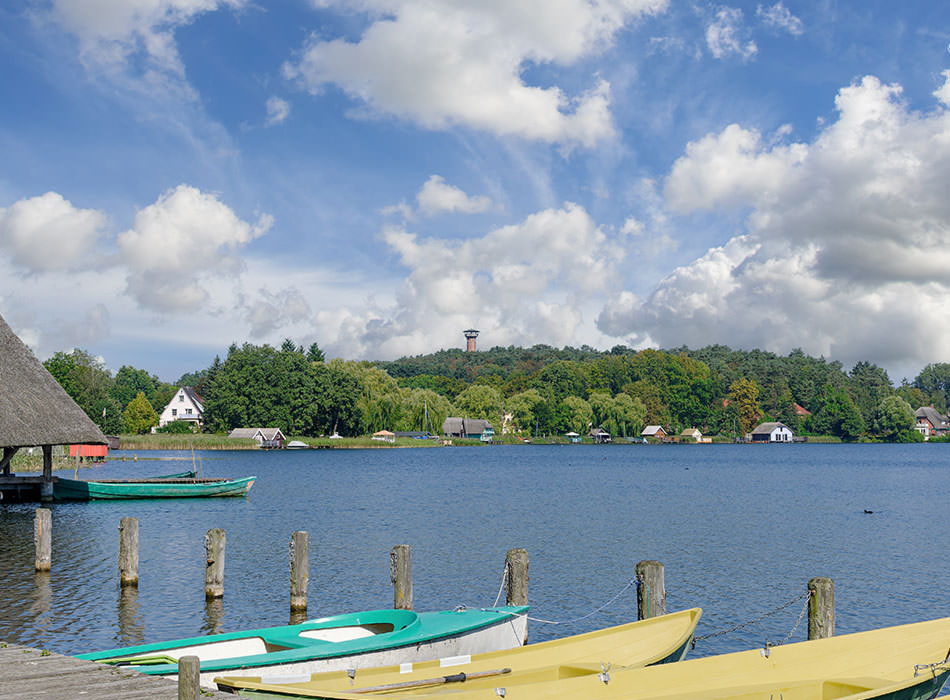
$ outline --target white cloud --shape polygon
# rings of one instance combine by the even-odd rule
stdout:
[[[127,289],[142,307],[164,312],[190,310],[207,303],[210,296],[201,281],[208,276],[234,276],[243,269],[243,262],[239,254],[242,248],[269,229],[273,220],[267,215],[261,215],[257,223],[252,225],[242,220],[215,196],[186,185],[180,185],[161,196],[156,202],[139,211],[130,230],[120,234],[117,239],[123,263],[128,267]]]
[[[88,264],[107,220],[103,213],[89,209],[78,209],[58,193],[49,192],[40,196],[20,200],[6,208],[0,208],[0,247],[23,272],[32,272],[79,269]]]
[[[761,17],[764,23],[768,26],[784,30],[795,36],[799,36],[803,34],[803,23],[798,17],[794,16],[788,8],[787,9],[781,1],[767,8],[759,5],[756,12],[757,16]]]
[[[932,93],[938,100],[946,106],[950,108],[950,69],[942,71],[942,74],[945,80],[944,84]]]
[[[796,347],[850,363],[866,358],[905,372],[917,372],[940,348],[950,346],[950,327],[938,322],[950,290],[950,202],[945,193],[950,176],[950,112],[940,107],[929,113],[910,112],[900,99],[901,89],[868,77],[839,91],[836,101],[838,116],[811,144],[765,145],[757,132],[732,125],[691,145],[672,169],[664,188],[671,207],[682,213],[729,208],[747,210],[746,232],[667,276],[644,301],[622,296],[606,307],[597,321],[604,332],[650,340],[665,347],[716,343],[786,352]]]
[[[521,73],[528,63],[570,65],[582,58],[602,52],[624,25],[636,18],[665,9],[668,0],[609,0],[593,3],[583,0],[544,0],[429,3],[423,0],[367,0],[357,3],[336,2],[345,11],[366,11],[373,19],[358,41],[311,39],[298,62],[285,64],[285,75],[297,79],[313,93],[332,83],[377,113],[408,119],[432,130],[461,125],[497,134],[554,143],[592,145],[615,134],[610,114],[610,86],[604,81],[596,81],[587,92],[570,97],[557,86],[541,87],[526,84]]]
[[[177,27],[190,23],[199,15],[225,6],[236,8],[245,4],[246,0],[52,0],[52,16],[67,30],[78,37],[82,57],[87,63],[105,67],[123,64],[133,55],[141,53],[146,57],[152,70],[166,71],[183,77],[184,71],[174,40],[174,32]]]
[[[284,122],[290,113],[290,104],[286,101],[276,96],[273,96],[267,99],[266,106],[267,115],[266,126],[273,126]]]
[[[723,59],[734,54],[740,56],[744,61],[751,58],[757,53],[758,48],[754,40],[744,40],[743,13],[740,8],[720,7],[715,14],[715,19],[707,25],[705,36],[707,45],[714,58]]]
[[[417,195],[418,210],[424,216],[430,217],[445,213],[459,213],[470,214],[484,212],[492,206],[492,200],[486,196],[479,196],[471,197],[459,188],[446,184],[443,178],[438,175],[432,175],[425,183]]]

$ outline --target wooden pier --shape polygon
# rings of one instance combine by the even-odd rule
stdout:
[[[118,668],[32,648],[0,642],[0,700],[74,700],[79,697],[85,700],[179,700],[178,681],[143,674],[127,668]],[[199,696],[204,699],[233,700],[234,695],[202,688]]]

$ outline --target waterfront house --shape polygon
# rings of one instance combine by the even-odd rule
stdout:
[[[108,441],[99,428],[73,400],[0,316],[0,376],[3,380],[0,395],[0,497],[17,497],[51,499],[53,491],[52,460],[53,446],[72,444],[106,445]],[[10,462],[17,450],[41,445],[43,454],[43,475],[17,476],[11,474]]]
[[[285,436],[279,428],[238,428],[231,431],[228,436],[229,438],[242,439],[253,439],[257,441],[260,447],[267,449],[274,449],[283,448],[286,441]]]
[[[192,387],[182,386],[176,392],[162,412],[159,418],[158,427],[162,427],[174,421],[184,421],[192,423],[194,428],[200,429],[203,423],[204,399],[196,393]]]
[[[664,439],[667,435],[665,430],[660,425],[648,425],[641,432],[641,437],[659,439]]]
[[[792,442],[794,437],[791,429],[785,424],[778,422],[765,422],[757,426],[751,433],[749,437],[752,442]]]
[[[694,442],[699,443],[704,441],[701,431],[694,427],[683,430],[678,436],[680,442]]]
[[[602,444],[611,443],[612,439],[609,433],[601,428],[593,428],[589,433],[589,437],[591,437],[595,444]]]
[[[447,437],[482,439],[482,436],[487,434],[494,435],[494,430],[492,425],[488,420],[480,419],[473,419],[457,417],[447,417],[444,421],[442,427],[442,433]]]
[[[945,435],[950,429],[950,423],[948,423],[947,417],[932,407],[933,406],[919,407],[915,413],[915,429],[924,435],[925,440],[929,440],[932,437]]]

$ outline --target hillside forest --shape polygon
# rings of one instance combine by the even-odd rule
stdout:
[[[741,436],[764,420],[782,421],[798,434],[832,436],[845,440],[915,441],[922,438],[914,429],[914,409],[930,405],[945,414],[950,403],[950,363],[929,364],[910,382],[893,383],[885,370],[870,362],[859,362],[847,372],[839,362],[811,357],[797,349],[784,356],[758,350],[734,350],[720,344],[699,349],[635,350],[619,345],[606,352],[587,347],[496,347],[486,351],[448,350],[386,362],[327,360],[317,343],[305,349],[288,339],[278,349],[267,345],[231,344],[223,361],[219,356],[206,368],[182,376],[175,384],[165,383],[146,370],[123,365],[113,376],[100,359],[81,349],[57,353],[43,364],[106,434],[149,432],[158,423],[158,415],[180,386],[191,386],[205,400],[204,431],[221,434],[237,427],[260,426],[279,427],[287,436],[364,435],[378,430],[439,432],[446,416],[489,419],[498,433],[532,436],[557,435],[572,431],[582,434],[597,426],[616,436],[637,436],[645,425],[662,425],[670,435],[695,426],[708,435]],[[190,430],[189,425],[172,423],[161,431]]]

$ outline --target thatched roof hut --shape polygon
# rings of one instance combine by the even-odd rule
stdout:
[[[16,336],[2,317],[0,317],[0,448],[81,443],[107,444],[106,438],[98,427],[73,400],[20,339]]]

